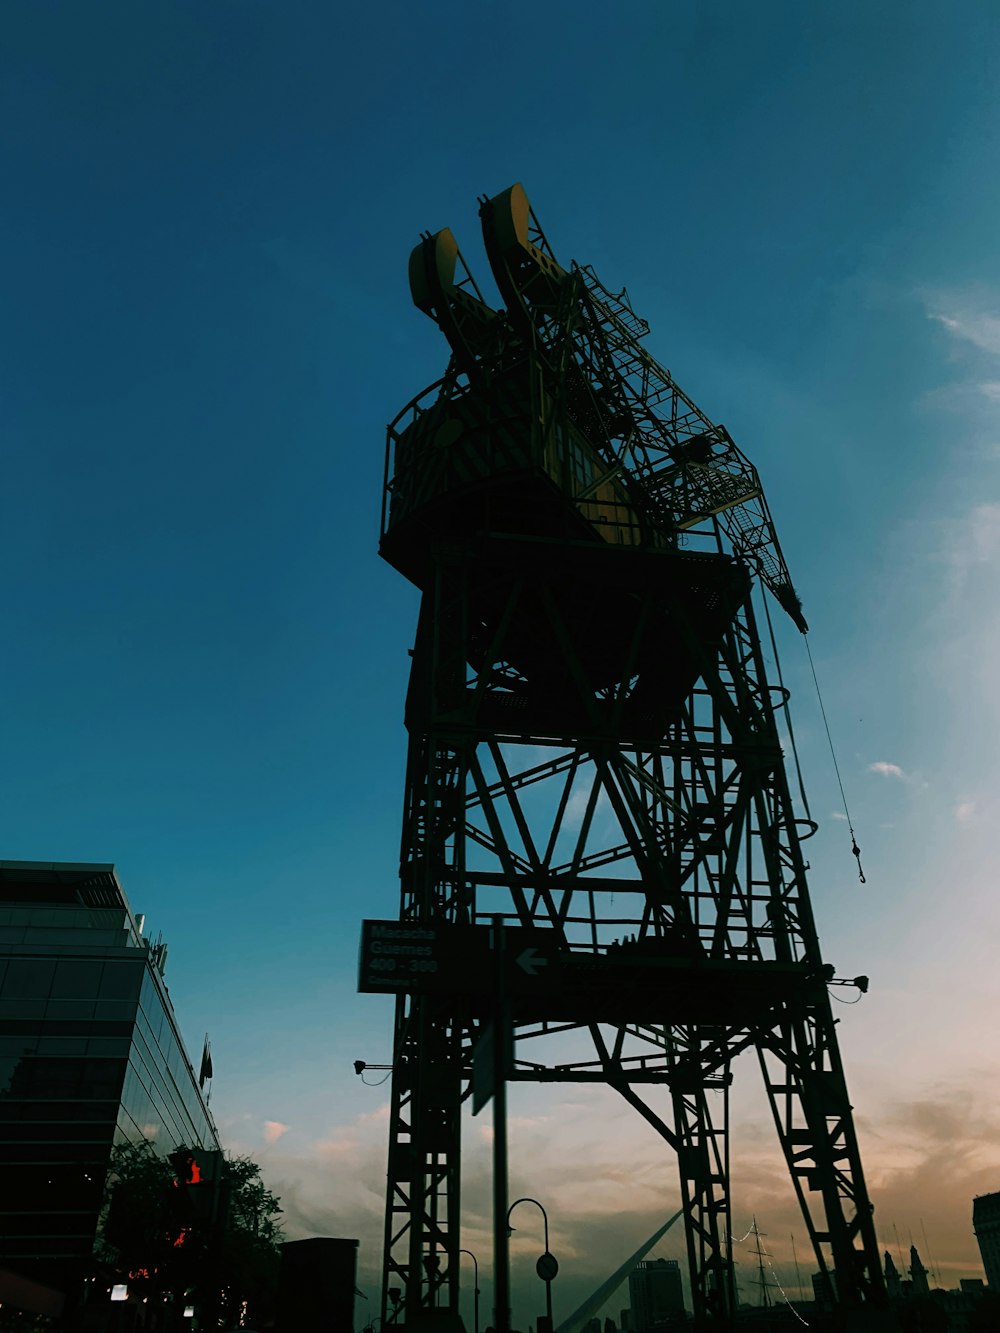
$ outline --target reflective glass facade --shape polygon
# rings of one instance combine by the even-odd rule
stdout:
[[[160,971],[163,953],[144,940],[112,867],[0,862],[0,1179],[0,1264],[28,1270],[57,1261],[87,1259],[93,1246],[111,1145],[116,1141],[148,1139],[165,1155],[180,1145],[218,1148],[217,1136],[183,1046]]]

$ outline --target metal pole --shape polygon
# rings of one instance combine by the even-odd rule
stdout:
[[[500,914],[492,917],[496,968],[496,981],[494,1011],[494,1053],[493,1147],[494,1201],[494,1320],[496,1333],[510,1333],[510,1283],[507,1214],[508,1180],[506,1070],[506,1054],[508,1020],[506,998],[504,921]]]
[[[479,1294],[478,1262],[474,1253],[467,1249],[459,1249],[459,1254],[465,1254],[472,1258],[474,1266],[474,1333],[479,1333]]]
[[[551,1278],[546,1278],[545,1282],[546,1294],[546,1311],[548,1322],[548,1333],[553,1333],[552,1312]],[[549,1239],[547,1214],[545,1209],[539,1202],[538,1205],[542,1212],[544,1225],[544,1249],[547,1256],[549,1253]]]
[[[544,1254],[549,1255],[549,1236],[547,1212],[543,1205],[535,1198],[528,1196],[523,1196],[510,1205],[507,1215],[507,1229],[509,1233],[509,1219],[515,1207],[522,1202],[530,1202],[539,1208],[543,1216],[544,1238]],[[544,1279],[546,1291],[546,1313],[549,1324],[550,1333],[552,1329],[552,1311],[551,1278]]]

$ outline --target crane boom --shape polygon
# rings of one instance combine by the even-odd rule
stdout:
[[[520,184],[481,204],[481,214],[487,254],[512,324],[521,338],[547,350],[565,368],[570,357],[581,373],[581,393],[589,397],[587,414],[591,441],[644,509],[677,533],[716,520],[736,555],[751,566],[803,634],[808,628],[781,549],[757,470],[722,425],[714,424],[640,343],[649,327],[632,309],[626,293],[609,292],[591,267],[559,265],[540,227]]]

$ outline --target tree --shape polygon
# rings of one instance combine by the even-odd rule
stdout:
[[[281,1201],[263,1185],[259,1166],[248,1157],[231,1158],[179,1147],[167,1160],[157,1154],[150,1142],[115,1144],[106,1185],[106,1205],[97,1256],[142,1294],[182,1302],[189,1299],[235,1326],[245,1311],[254,1316],[268,1314],[276,1292],[281,1232],[277,1219]]]
[[[96,1252],[99,1259],[118,1270],[138,1289],[146,1293],[174,1290],[183,1286],[197,1242],[186,1235],[181,1196],[170,1163],[157,1155],[151,1144],[144,1141],[140,1143],[121,1143],[113,1146],[105,1188],[105,1204]],[[184,1239],[190,1239],[190,1249],[184,1245]]]
[[[281,1211],[279,1199],[268,1190],[261,1179],[259,1166],[247,1156],[225,1159],[225,1182],[228,1193],[228,1217],[223,1239],[221,1272],[224,1278],[226,1295],[223,1304],[228,1324],[237,1325],[244,1300],[255,1319],[270,1312],[276,1295],[282,1233],[277,1218]]]

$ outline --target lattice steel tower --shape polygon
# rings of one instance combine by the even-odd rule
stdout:
[[[587,267],[557,263],[519,185],[480,206],[487,254],[506,310],[496,312],[481,297],[448,230],[424,238],[409,260],[412,299],[443,331],[452,352],[446,375],[410,403],[390,426],[380,553],[422,592],[405,714],[409,740],[402,846],[400,923],[475,928],[501,914],[535,966],[510,973],[516,1080],[600,1082],[614,1088],[677,1152],[695,1316],[726,1327],[734,1312],[727,1121],[731,1061],[747,1048],[757,1050],[779,1137],[822,1272],[832,1272],[846,1327],[865,1327],[886,1302],[880,1262],[838,1047],[799,841],[813,829],[794,813],[775,722],[787,696],[766,678],[753,595],[761,587],[806,631],[756,471],[723,427],[710,421],[641,346],[648,326]],[[420,1306],[458,1306],[460,1107],[469,1090],[473,1048],[489,1010],[481,987],[444,984],[399,995],[396,1014],[386,1215],[384,1321],[392,1325]],[[587,1035],[589,1055],[565,1054],[568,1032]]]

